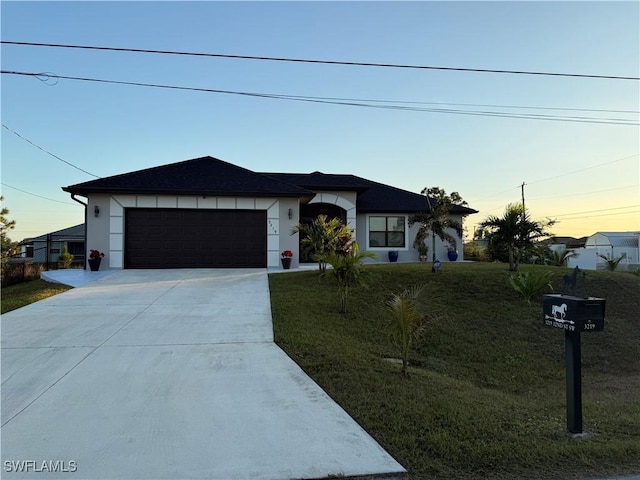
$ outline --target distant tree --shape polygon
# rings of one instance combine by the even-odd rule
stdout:
[[[3,206],[0,211],[0,242],[2,263],[4,264],[7,260],[14,252],[16,245],[8,236],[9,231],[15,228],[16,220],[9,220],[7,217],[9,210]],[[0,202],[4,202],[4,197],[0,195]]]
[[[452,207],[458,205],[463,206],[467,205],[458,192],[453,192],[448,196],[444,190],[439,187],[432,187],[422,189],[421,194],[426,196],[425,211],[414,214],[409,220],[409,225],[420,224],[413,244],[416,249],[426,240],[430,231],[432,243],[431,247],[432,255],[432,262],[436,261],[435,237],[437,236],[443,241],[448,242],[453,249],[457,248],[456,240],[446,229],[453,229],[460,238],[463,236],[463,229],[461,223],[450,218],[450,211]]]
[[[339,244],[340,238],[346,237],[351,238],[351,233],[348,228],[337,218],[333,218],[328,220],[326,215],[320,215],[309,224],[300,223],[293,227],[292,234],[298,233],[301,234],[300,245],[304,254],[318,263],[320,273],[326,272],[327,256],[336,251]]]
[[[480,225],[480,235],[489,241],[489,253],[495,257],[501,251],[506,251],[510,271],[517,271],[521,258],[535,246],[535,242],[551,235],[545,230],[554,224],[554,220],[534,221],[521,204],[508,204],[502,217],[492,216],[487,217]]]

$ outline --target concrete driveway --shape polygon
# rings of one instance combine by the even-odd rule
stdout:
[[[2,478],[163,479],[283,479],[397,473],[405,470],[392,458],[274,344],[266,270],[131,270],[119,271],[91,283],[2,316]]]

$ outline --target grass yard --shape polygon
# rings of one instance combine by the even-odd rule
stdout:
[[[439,274],[430,273],[430,264],[369,265],[372,275],[369,288],[354,289],[349,300],[349,314],[338,315],[336,289],[330,278],[320,278],[316,271],[270,275],[271,298],[276,341],[289,355],[409,471],[411,479],[566,479],[640,473],[640,277],[623,273],[587,272],[587,293],[607,299],[605,331],[582,334],[584,429],[592,435],[578,440],[566,434],[564,351],[564,332],[543,326],[540,298],[528,305],[508,287],[506,265],[483,263],[445,263]],[[439,319],[430,324],[412,355],[409,380],[399,375],[400,365],[384,359],[399,357],[389,341],[384,305],[391,292],[399,292],[414,283],[425,283],[424,301]],[[521,271],[540,269],[554,271],[556,292],[569,269],[523,265]]]
[[[1,295],[1,313],[3,314],[10,311],[63,292],[72,288],[65,285],[52,283],[39,279],[1,288]]]

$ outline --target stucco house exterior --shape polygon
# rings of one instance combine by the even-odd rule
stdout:
[[[640,232],[597,232],[587,238],[585,245],[585,249],[595,252],[596,262],[596,269],[605,268],[606,262],[598,255],[603,255],[610,259],[618,258],[624,256],[619,265],[620,270],[638,268],[640,265]]]
[[[44,263],[55,264],[58,260],[58,256],[65,247],[69,253],[73,254],[75,263],[84,263],[85,255],[85,239],[84,224],[80,224],[74,226],[45,234],[32,238],[23,240],[20,244],[21,252],[21,257],[39,263]]]
[[[299,236],[290,232],[297,223],[311,220],[320,214],[340,218],[352,231],[362,250],[372,251],[379,260],[386,263],[389,249],[398,251],[400,261],[417,261],[419,255],[412,245],[418,226],[409,226],[409,217],[416,212],[429,210],[424,196],[352,175],[339,175],[316,172],[305,174],[255,172],[212,157],[202,157],[194,159],[90,181],[62,188],[75,200],[86,205],[86,247],[104,252],[103,268],[186,268],[209,267],[279,267],[281,251],[290,250],[294,252],[292,267],[298,266],[300,259]],[[455,205],[449,214],[461,223],[464,216],[478,212],[470,208]],[[446,259],[447,246],[438,239],[436,252],[439,259]],[[462,260],[462,241],[457,237],[457,246]]]
[[[610,259],[615,259],[624,256],[618,266],[618,270],[632,270],[640,267],[640,232],[597,232],[589,236],[578,239],[570,237],[554,237],[549,245],[551,249],[558,251],[568,249],[573,250],[575,256],[570,257],[567,262],[567,267],[572,268],[578,267],[584,270],[597,270],[606,268],[606,263],[600,254]]]

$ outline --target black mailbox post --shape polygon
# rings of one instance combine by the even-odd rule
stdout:
[[[564,330],[565,334],[567,421],[567,428],[570,433],[582,433],[582,406],[581,383],[581,349],[580,332],[587,332],[604,331],[605,300],[601,298],[588,297],[584,298],[559,294],[544,295],[543,304],[543,319],[546,326]]]

